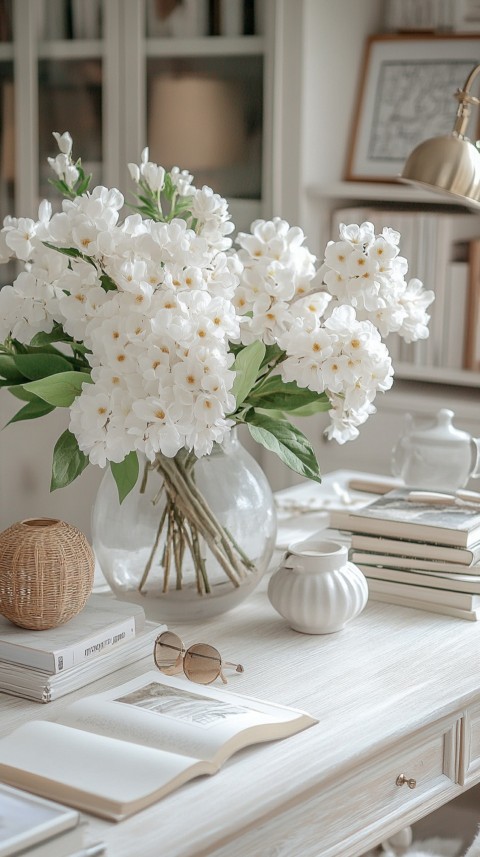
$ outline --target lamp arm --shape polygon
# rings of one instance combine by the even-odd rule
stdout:
[[[462,89],[457,90],[455,96],[459,102],[453,132],[464,138],[466,132],[471,112],[471,105],[480,106],[480,99],[470,93],[470,88],[480,71],[480,64],[473,68],[468,76]]]

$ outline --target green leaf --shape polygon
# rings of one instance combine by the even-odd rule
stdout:
[[[307,438],[295,427],[286,421],[278,421],[250,410],[245,417],[252,438],[269,450],[275,453],[293,471],[303,476],[320,482],[321,478],[318,465],[313,448]]]
[[[51,481],[50,490],[52,491],[65,486],[69,484],[83,472],[89,462],[88,457],[79,449],[76,437],[67,430],[60,437],[55,446],[53,456]]]
[[[81,171],[80,181],[77,184],[76,188],[75,188],[77,195],[81,195],[85,193],[89,186],[90,182],[92,178],[92,174],[86,175],[82,169]]]
[[[39,398],[35,397],[18,411],[14,417],[6,425],[24,420],[35,419],[49,413],[54,410],[54,406],[48,404]]]
[[[258,414],[262,414],[267,417],[276,421],[280,420],[284,421],[288,419],[287,418],[282,411],[272,409],[264,410],[258,406],[254,411]]]
[[[80,258],[86,261],[91,261],[90,258],[77,249],[75,248],[65,248],[59,247],[48,242],[44,240],[43,244],[50,249],[52,249],[62,254],[72,258]]]
[[[24,390],[30,392],[56,407],[69,407],[81,391],[83,383],[92,383],[91,378],[87,373],[81,372],[68,371],[57,374],[41,379],[33,381],[23,385]]]
[[[21,384],[18,385],[13,387],[11,386],[8,387],[10,393],[19,399],[25,401],[29,402],[39,398],[32,393],[25,390]]]
[[[72,350],[73,351],[83,355],[91,351],[82,343],[77,343],[79,342],[71,341],[73,342],[69,343]]]
[[[294,382],[284,382],[279,374],[267,379],[248,395],[248,403],[255,407],[260,407],[263,409],[273,409],[291,412],[317,401],[322,396],[318,392],[312,391],[307,388],[300,387]]]
[[[279,361],[280,356],[284,354],[284,360],[286,356],[282,350],[278,345],[274,344],[266,347],[265,355],[262,364],[262,368],[273,362]]]
[[[117,290],[117,287],[115,283],[107,274],[100,275],[100,280],[102,284],[102,288],[107,292],[113,290]]]
[[[331,410],[331,404],[328,398],[324,393],[316,401],[291,411],[292,416],[297,417],[308,417],[320,412]]]
[[[236,373],[235,381],[233,385],[232,392],[236,399],[237,407],[242,404],[256,381],[259,369],[265,354],[265,345],[260,341],[255,341],[241,350],[237,355],[233,364],[232,368]]]
[[[58,341],[70,342],[71,338],[68,334],[66,334],[61,324],[55,324],[51,331],[47,333],[45,332],[39,332],[30,340],[30,345],[34,347],[39,347],[52,342],[60,342]]]
[[[36,380],[56,374],[71,371],[71,364],[66,358],[59,354],[38,352],[27,354],[15,355],[14,358],[15,365],[25,378],[32,380]]]
[[[11,383],[21,383],[25,378],[15,365],[14,355],[0,354],[0,376]]]
[[[120,505],[125,498],[135,485],[137,481],[139,472],[139,465],[137,453],[132,450],[121,463],[110,462],[110,467],[117,486]]]

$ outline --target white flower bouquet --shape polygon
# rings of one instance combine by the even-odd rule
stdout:
[[[319,469],[311,443],[288,419],[328,409],[331,421],[327,433],[341,443],[358,435],[358,428],[373,411],[376,393],[392,386],[393,367],[382,337],[395,331],[407,342],[428,336],[426,309],[434,297],[417,279],[406,280],[407,262],[399,253],[399,234],[387,228],[377,236],[371,223],[341,226],[339,240],[328,244],[323,265],[317,270],[301,229],[279,219],[254,221],[250,233],[238,233],[236,250],[230,236],[234,230],[226,201],[207,187],[195,188],[190,173],[174,168],[169,172],[149,161],[146,148],[138,165],[128,165],[137,190],[134,212],[120,220],[124,199],[119,190],[96,187],[91,192],[80,161],[72,159],[72,141],[69,133],[54,134],[61,153],[49,161],[57,176],[52,182],[65,197],[61,211],[53,214],[49,202],[41,202],[38,219],[6,217],[0,236],[0,262],[16,257],[25,268],[0,296],[0,383],[24,403],[13,421],[37,418],[57,407],[69,408],[69,427],[54,445],[51,489],[63,486],[75,479],[89,463],[111,467],[121,501],[138,481],[140,453],[145,455],[149,469],[159,469],[166,479],[167,500],[183,511],[166,540],[176,538],[175,563],[181,562],[184,548],[195,552],[199,532],[235,580],[242,564],[248,569],[248,560],[211,521],[197,496],[191,474],[196,458],[207,455],[238,424],[246,424],[252,437],[300,474],[319,481]],[[171,519],[164,510],[162,528]],[[178,484],[186,483],[181,501]]]

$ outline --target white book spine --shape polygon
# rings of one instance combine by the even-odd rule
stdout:
[[[97,656],[135,636],[135,622],[132,616],[107,631],[103,631],[94,636],[90,639],[74,645],[69,646],[59,651],[53,652],[54,666],[55,672],[59,672],[76,666]]]
[[[468,286],[468,262],[451,262],[447,270],[447,282],[445,306],[446,310],[444,322],[444,350],[443,365],[449,368],[460,369],[464,366],[465,337],[467,316]]]
[[[221,0],[220,19],[221,34],[228,37],[235,37],[243,35],[243,0]]]

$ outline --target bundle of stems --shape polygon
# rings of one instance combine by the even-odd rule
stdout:
[[[234,586],[238,587],[250,571],[254,570],[254,565],[227,529],[220,524],[217,517],[206,501],[195,482],[194,468],[197,458],[191,453],[180,452],[173,459],[158,454],[153,463],[146,463],[141,489],[144,493],[150,471],[157,471],[163,479],[162,484],[153,501],[156,504],[163,500],[155,540],[138,587],[140,593],[145,589],[157,552],[161,551],[160,565],[163,569],[163,593],[168,592],[171,584],[171,573],[173,568],[175,576],[175,589],[183,589],[183,570],[189,554],[192,559],[198,593],[202,595],[211,593],[206,564],[206,554],[210,551]]]

